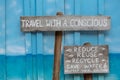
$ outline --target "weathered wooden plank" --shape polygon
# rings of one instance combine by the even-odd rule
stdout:
[[[105,0],[98,0],[98,15],[104,15],[105,2]],[[99,43],[98,41],[99,45],[101,45],[105,43],[105,37],[103,32],[99,32],[98,37],[98,39]],[[99,74],[98,76],[98,80],[105,80],[104,74]]]
[[[43,50],[44,54],[44,80],[52,80],[53,71],[53,67],[54,63],[53,65],[54,61],[54,41],[55,43],[54,39],[55,41],[54,32],[44,32],[43,35],[43,46],[44,44],[43,48],[44,52]],[[55,16],[56,14],[56,4],[55,0],[43,0],[43,16]]]
[[[65,15],[73,15],[74,13],[74,0],[65,0],[64,7],[65,7],[64,11]],[[74,32],[66,32],[68,31],[64,32],[64,46],[70,45],[68,46],[73,45],[74,45]],[[63,80],[74,80],[74,75],[65,74],[65,79]]]
[[[32,35],[31,39],[32,41],[31,45],[32,43],[32,55],[31,53],[32,57],[32,68],[33,72],[32,70],[32,76],[33,78],[31,79],[36,80],[38,79],[37,70],[37,41],[36,34],[38,33],[32,33],[31,37]],[[30,0],[30,12],[31,16],[36,16],[36,6],[35,8],[36,4],[36,1],[34,0]]]
[[[44,80],[44,62],[43,59],[44,61],[43,52],[43,33],[42,32],[38,32],[37,35],[37,74],[38,80]],[[36,16],[42,16],[43,14],[43,6],[42,3],[43,5],[43,0],[36,0]]]
[[[92,80],[93,78],[92,79],[92,74],[90,73],[88,74],[84,74],[84,80]],[[92,45],[89,43],[84,43],[84,46],[90,47]]]
[[[6,6],[6,56],[7,54],[6,59],[6,65],[7,71],[6,69],[7,79],[9,80],[20,79],[24,80],[26,79],[25,64],[25,51],[24,38],[24,34],[20,31],[20,27],[19,18],[22,14],[23,16],[23,0],[6,0],[6,4],[5,2]]]
[[[86,46],[65,46],[64,48],[65,52],[64,57],[64,68],[65,74],[77,74],[82,73],[80,74],[85,73],[85,74],[88,73],[107,73],[109,72],[109,68],[108,53],[108,47],[107,45],[104,45],[100,46],[88,46],[90,47]]]
[[[106,16],[65,16],[59,17],[61,16],[32,16],[32,17],[30,16],[26,17],[28,16],[23,17],[25,16],[22,16],[20,22],[21,20],[21,30],[25,32],[36,31],[78,31],[82,30],[86,31],[91,30],[89,31],[98,30],[109,30],[110,28],[110,17]]]
[[[75,9],[74,12],[75,10],[75,15],[80,15],[81,13],[81,0],[75,0],[75,3],[74,7],[75,5]],[[81,33],[78,31],[74,33],[74,37],[75,41],[74,39],[74,45],[80,45],[81,44],[80,41],[81,37]],[[75,74],[74,76],[74,80],[83,80],[83,75],[81,74]]]
[[[5,21],[5,5],[6,7],[5,2],[7,1],[3,0],[0,0],[0,13],[1,11],[0,18],[1,18],[0,21],[0,80],[6,80],[7,79],[6,74],[6,53],[5,49],[6,39],[5,35],[6,37],[5,33],[6,31],[4,30],[6,30],[5,26],[6,28],[5,24],[6,26]]]
[[[92,16],[92,15],[97,15],[97,0],[92,0],[89,3],[88,0],[81,0],[81,15],[91,15]],[[96,31],[93,31],[93,32],[81,32],[81,42],[83,44],[87,42],[91,43],[91,44],[96,45],[98,42],[97,42],[97,39],[98,37],[97,37],[97,32]],[[96,79],[92,77],[92,74],[91,74],[91,77],[89,77],[89,79],[87,78],[88,80]],[[84,79],[86,79],[86,77],[85,77],[86,74],[84,74]],[[89,75],[88,75],[89,76]],[[97,80],[97,79],[96,80]]]
[[[74,44],[74,40],[73,36],[74,38],[73,32],[65,32],[65,36],[64,40],[65,38],[64,42],[65,40],[64,45],[67,46],[69,46],[67,45],[72,46]],[[74,75],[66,74],[65,75],[65,80],[74,80]]]
[[[31,38],[31,33],[25,33],[25,45],[26,59],[26,80],[32,80],[32,58],[31,53],[32,55],[32,48],[31,41],[32,43]],[[30,16],[30,0],[24,0],[24,15],[26,16]]]

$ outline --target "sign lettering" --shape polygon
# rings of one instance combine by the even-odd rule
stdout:
[[[27,17],[21,17],[21,30],[26,32],[27,31],[74,31],[89,30],[109,30],[110,28],[110,17],[104,16],[39,16],[31,17],[27,16],[29,17],[25,16]]]
[[[85,46],[65,46],[64,49],[65,47],[64,51],[65,49],[64,58],[64,70],[65,74],[69,74],[84,73],[108,73],[109,71],[109,67],[108,63],[109,65],[108,58],[108,46],[106,45],[102,45],[104,46],[87,46],[89,47]]]

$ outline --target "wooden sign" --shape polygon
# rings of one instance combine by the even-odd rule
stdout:
[[[64,73],[67,74],[77,74],[82,73],[80,74],[85,73],[83,74],[92,73],[108,73],[109,71],[109,67],[108,52],[108,46],[106,45],[103,45],[99,46],[87,46],[89,47],[85,46],[65,46],[64,49]]]
[[[109,30],[110,28],[110,17],[106,16],[32,16],[34,17],[28,16],[24,16],[26,17],[22,17],[20,18],[21,24],[21,30],[24,32],[28,32],[43,31],[86,31],[90,30],[88,31],[99,30]]]

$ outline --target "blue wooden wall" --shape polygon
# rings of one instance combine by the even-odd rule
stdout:
[[[63,56],[63,46],[67,45],[82,45],[86,42],[89,42],[94,45],[108,44],[110,48],[109,51],[110,69],[110,73],[108,74],[93,74],[93,80],[120,80],[120,60],[120,39],[119,35],[120,27],[120,4],[119,6],[120,0],[0,0],[0,80],[52,80],[53,69],[54,51],[54,41],[55,35],[54,37],[54,32],[44,32],[28,33],[24,33],[20,31],[20,16],[55,16],[57,12],[63,12],[65,16],[66,15],[85,15],[83,16],[89,15],[87,16],[94,15],[106,15],[111,17],[111,30],[106,32],[99,32],[95,31],[87,32],[80,31],[76,32],[63,32],[61,63],[60,76],[60,80],[84,80],[83,75],[75,74],[77,75],[64,75]]]

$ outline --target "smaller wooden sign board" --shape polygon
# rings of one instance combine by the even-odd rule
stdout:
[[[67,74],[77,74],[81,73],[79,74],[95,73],[109,73],[109,67],[108,52],[108,45],[102,45],[100,46],[65,46],[64,49],[64,73]]]

